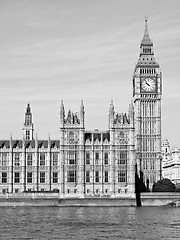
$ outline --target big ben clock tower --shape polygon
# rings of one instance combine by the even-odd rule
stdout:
[[[140,53],[139,58],[134,70],[133,79],[133,94],[135,113],[135,120],[136,142],[136,159],[138,168],[143,174],[143,179],[145,184],[151,188],[154,182],[159,180],[161,177],[161,156],[160,158],[161,150],[161,106],[162,84],[162,78],[161,71],[159,65],[156,61],[154,56],[153,43],[150,38],[147,23],[147,19],[145,19],[145,29],[143,38],[140,45]]]

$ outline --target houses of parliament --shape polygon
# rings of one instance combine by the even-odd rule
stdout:
[[[160,68],[155,58],[153,44],[149,34],[147,20],[146,18],[144,34],[140,46],[140,50],[139,57],[134,69],[132,80],[133,96],[126,113],[117,113],[112,100],[107,114],[108,122],[108,127],[107,131],[93,130],[95,131],[86,131],[85,126],[85,109],[83,101],[81,101],[78,113],[65,110],[63,101],[61,101],[59,119],[60,119],[59,132],[59,139],[53,140],[49,137],[45,140],[39,140],[34,134],[33,112],[29,102],[26,108],[23,129],[23,139],[15,140],[11,137],[7,140],[0,140],[0,194],[28,192],[58,192],[61,197],[112,196],[117,197],[134,195],[135,189],[135,169],[143,173],[143,181],[148,188],[152,187],[153,183],[161,178],[161,107],[162,85],[162,77]]]

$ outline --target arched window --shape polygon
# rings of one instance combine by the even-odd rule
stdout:
[[[70,132],[69,135],[69,142],[72,143],[74,142],[75,137],[74,132]]]
[[[120,139],[124,139],[124,132],[122,130],[119,135]]]

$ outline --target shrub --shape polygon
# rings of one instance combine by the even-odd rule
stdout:
[[[176,187],[175,184],[174,184],[168,179],[166,178],[162,180],[157,181],[159,182],[154,183],[152,190],[152,192],[174,192],[176,191]]]

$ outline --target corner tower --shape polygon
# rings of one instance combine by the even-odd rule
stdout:
[[[66,196],[70,197],[76,195],[80,196],[84,194],[84,133],[85,129],[84,124],[84,118],[85,114],[83,101],[81,101],[79,112],[73,112],[69,110],[66,116],[63,101],[61,101],[60,112],[60,157],[61,171],[62,169],[61,175],[61,179],[60,181],[61,187],[60,189],[62,196]]]
[[[28,103],[25,114],[25,120],[23,128],[23,136],[25,140],[33,140],[33,136],[34,126],[32,122],[32,115],[31,111],[30,104]]]
[[[140,45],[140,53],[139,58],[134,70],[133,79],[133,96],[135,112],[135,124],[136,138],[135,136],[136,144],[136,159],[139,170],[143,172],[143,179],[145,183],[151,188],[154,182],[160,179],[161,165],[160,167],[161,141],[161,107],[162,85],[162,78],[161,71],[159,65],[156,61],[154,56],[153,43],[149,35],[147,23],[147,19],[145,19],[145,29],[143,38]]]

